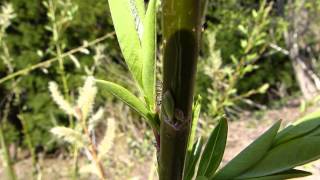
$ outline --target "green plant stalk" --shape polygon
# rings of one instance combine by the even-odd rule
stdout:
[[[23,131],[26,139],[27,146],[31,154],[32,163],[33,169],[33,176],[35,180],[36,178],[38,173],[41,173],[37,171],[40,170],[37,167],[37,159],[34,146],[32,142],[32,139],[29,132],[30,132],[30,130],[28,124],[22,115],[20,115],[18,116],[21,122],[23,127]]]
[[[55,46],[56,54],[58,58],[59,66],[59,72],[63,87],[64,95],[69,103],[71,99],[69,93],[69,89],[66,77],[66,75],[64,67],[64,59],[62,56],[62,50],[60,42],[59,43],[60,37],[60,31],[61,27],[59,27],[56,17],[56,4],[51,0],[49,2],[50,6],[49,7],[49,11],[51,11],[52,17],[52,27],[53,39]],[[69,124],[73,129],[73,125],[72,116],[69,116]]]
[[[65,72],[64,67],[64,62],[63,62],[64,60],[62,56],[61,56],[62,54],[60,45],[57,42],[56,46],[56,50],[59,64],[59,69],[63,86],[65,97],[66,97],[68,101],[70,101],[69,90],[68,86]],[[73,125],[71,124],[71,127],[73,127]],[[71,123],[73,122],[71,120],[70,123]]]
[[[162,3],[162,18],[163,40],[164,51],[163,54],[163,94],[171,94],[174,104],[172,111],[174,115],[170,117],[166,114],[161,116],[160,131],[160,145],[159,168],[159,174],[160,180],[181,180],[183,176],[183,170],[192,116],[192,109],[194,85],[197,62],[199,42],[201,29],[201,0],[164,0]],[[163,103],[161,109],[167,109]]]
[[[9,180],[15,180],[17,179],[16,176],[13,166],[13,164],[11,160],[9,151],[5,141],[4,135],[1,123],[0,124],[0,142],[1,148],[3,155],[3,160],[5,165],[4,168],[6,168],[7,174]]]
[[[79,157],[78,152],[79,150],[76,144],[75,146],[74,144],[73,149],[73,164],[72,171],[71,175],[73,180],[78,180],[79,178],[79,174],[78,159],[78,155]]]
[[[58,59],[59,67],[59,72],[60,76],[63,86],[64,95],[66,98],[66,100],[70,102],[71,98],[67,80],[64,65],[64,58],[62,55],[62,48],[60,42],[59,44],[60,36],[60,31],[61,27],[58,25],[55,14],[56,12],[54,1],[50,0],[50,5],[51,3],[50,9],[52,13],[53,17],[52,22],[53,34],[53,38],[55,45],[56,54]],[[73,153],[73,168],[71,169],[72,175],[72,176],[75,180],[78,176],[78,148],[75,146],[73,146],[70,151],[74,152]],[[71,115],[70,114],[68,118],[69,122],[69,126],[73,129],[75,125],[73,119]]]

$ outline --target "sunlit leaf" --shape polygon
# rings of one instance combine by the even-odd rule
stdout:
[[[197,98],[195,103],[193,107],[192,121],[191,126],[190,134],[188,142],[188,151],[190,151],[192,150],[195,138],[196,131],[198,124],[200,114],[201,106],[202,99],[200,95]]]
[[[155,106],[155,102],[156,93],[155,89],[156,73],[155,71],[156,67],[156,52],[155,54],[156,48],[156,0],[151,0],[149,3],[144,23],[144,27],[145,25],[142,41],[142,52],[141,52],[143,59],[143,67],[142,74],[143,88],[150,110],[154,110]]]
[[[139,35],[137,30],[140,28],[136,24],[137,18],[139,18],[142,24],[141,16],[140,18],[135,0],[108,0],[112,18],[114,26],[120,47],[125,60],[134,78],[142,88],[142,60],[140,57],[140,53],[141,47],[140,42]],[[137,6],[140,7],[141,5]]]
[[[311,162],[320,158],[320,136],[306,136],[279,145],[279,146],[275,147],[271,150],[254,166],[249,170],[239,177],[245,179],[255,177],[259,177],[281,172],[284,171],[289,170],[295,167]]]
[[[298,120],[294,123],[283,130],[279,132],[276,138],[274,145],[275,146],[282,143],[298,137],[303,136],[309,133],[318,128],[320,128],[320,111],[316,111]]]
[[[276,123],[268,130],[241,152],[224,167],[221,169],[213,179],[218,180],[228,180],[238,176],[242,173],[247,170],[262,159],[268,151],[272,144],[275,137],[280,126],[280,121]]]
[[[144,0],[135,0],[136,6],[138,13],[139,17],[143,20],[145,17],[145,12],[146,14],[145,9],[145,4]]]
[[[137,112],[145,119],[149,122],[151,126],[157,129],[159,125],[156,123],[151,113],[147,108],[144,102],[142,101],[129,91],[123,87],[119,85],[108,81],[100,80],[96,80],[97,83],[101,85],[101,88],[107,91],[115,96],[125,103]]]

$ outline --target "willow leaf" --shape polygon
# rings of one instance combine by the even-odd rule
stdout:
[[[201,105],[202,99],[200,95],[197,98],[195,103],[193,107],[192,118],[192,120],[190,134],[188,142],[188,151],[191,151],[194,143],[196,131],[198,124],[201,108]]]
[[[143,20],[145,17],[145,12],[146,14],[145,9],[145,4],[144,0],[135,0],[136,5],[139,17]]]
[[[199,156],[200,157],[203,145],[203,141],[202,138],[199,138],[192,147],[192,149],[187,151],[186,159],[185,164],[184,172],[184,176],[183,180],[192,180],[193,177],[195,173],[196,166],[199,160]]]
[[[308,172],[300,170],[293,169],[291,170],[286,171],[279,173],[277,173],[272,175],[261,177],[246,179],[247,180],[280,180],[296,178],[309,176],[312,175],[310,172]]]
[[[141,47],[140,42],[139,35],[138,31],[142,31],[138,29],[143,28],[142,21],[139,15],[137,5],[135,0],[108,0],[112,18],[114,26],[118,40],[122,53],[130,71],[135,79],[138,83],[141,88],[142,86],[142,69],[143,63],[140,57],[140,53]]]
[[[320,112],[319,110],[317,111],[312,113],[298,120],[294,123],[283,130],[279,132],[276,138],[274,145],[275,146],[277,145],[293,139],[296,138],[306,135],[316,129],[320,127]]]
[[[268,152],[263,159],[260,160],[256,165],[246,172],[239,177],[245,179],[255,177],[259,177],[281,172],[284,171],[289,170],[295,167],[311,162],[320,158],[320,136],[308,136],[300,138],[279,145]]]
[[[100,80],[96,80],[97,83],[101,85],[102,89],[103,89],[107,91],[115,96],[125,103],[137,112],[145,119],[147,120],[150,125],[154,128],[158,129],[158,125],[159,126],[155,121],[152,114],[147,108],[144,102],[142,101],[129,91],[125,88],[115,83],[108,81]]]
[[[241,152],[224,167],[221,169],[213,179],[220,180],[228,180],[238,176],[242,173],[247,170],[263,158],[270,148],[273,142],[278,130],[280,126],[280,121],[278,121],[268,130],[257,139]]]
[[[224,153],[226,144],[228,128],[228,124],[226,119],[222,118],[219,123],[216,127],[212,132],[209,138],[202,154],[198,170],[197,176],[201,176],[212,177],[216,171],[220,164]]]
[[[141,52],[143,59],[143,64],[142,77],[144,94],[145,96],[150,109],[151,110],[153,111],[155,107],[156,91],[155,92],[156,71],[155,73],[156,65],[156,52],[155,54],[156,48],[156,0],[151,0],[148,5],[148,7],[146,15],[144,22],[145,29],[144,30],[142,41],[142,52]]]

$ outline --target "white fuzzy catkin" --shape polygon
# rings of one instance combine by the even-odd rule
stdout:
[[[84,136],[78,132],[70,128],[62,127],[63,126],[59,126],[51,129],[50,132],[58,137],[63,139],[65,141],[71,144],[76,145],[79,147],[84,147],[87,143],[88,142]]]
[[[77,108],[80,108],[82,117],[84,120],[88,117],[92,110],[93,109],[94,101],[97,91],[97,87],[96,89],[94,78],[91,76],[89,76],[86,80],[84,85],[79,91],[79,97],[77,101]]]
[[[4,3],[2,7],[1,5],[0,20],[0,25],[3,30],[5,30],[9,25],[10,27],[11,21],[11,20],[15,18],[16,17],[16,13],[15,15],[14,10],[12,4],[8,3],[5,3],[5,5]]]
[[[102,140],[99,145],[98,149],[99,155],[99,159],[102,159],[111,148],[112,147],[115,136],[116,127],[115,120],[114,118],[108,118],[107,130]]]
[[[68,115],[72,115],[76,116],[75,110],[74,109],[71,104],[64,99],[62,95],[58,89],[58,85],[54,82],[49,82],[49,90],[53,99],[55,102],[59,107],[61,109],[67,113]]]
[[[104,113],[104,109],[103,108],[99,108],[97,112],[92,115],[88,122],[88,126],[89,132],[93,131],[96,126],[102,118]]]

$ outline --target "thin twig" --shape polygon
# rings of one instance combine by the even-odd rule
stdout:
[[[18,76],[27,74],[29,72],[42,67],[45,67],[58,60],[58,57],[54,57],[54,58],[49,59],[42,62],[23,69],[4,77],[0,79],[0,84],[1,84]],[[92,46],[105,40],[114,36],[115,34],[115,32],[111,32],[86,44],[83,44],[85,45],[73,49],[65,53],[61,54],[62,59],[63,58],[81,51],[84,47],[85,48]]]
[[[81,114],[80,118],[82,126],[84,133],[87,137],[89,141],[89,150],[91,154],[93,160],[99,173],[99,177],[101,180],[105,180],[106,179],[103,166],[101,163],[101,162],[98,157],[98,154],[97,149],[93,142],[92,141],[92,137],[91,139],[90,133],[87,127],[86,121],[83,117],[81,111],[80,115]]]

